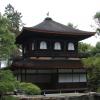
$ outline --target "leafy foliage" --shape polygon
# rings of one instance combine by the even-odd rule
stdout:
[[[97,89],[100,85],[100,57],[88,57],[88,58],[83,60],[84,63],[86,68],[87,68],[88,76],[88,84],[90,88],[90,90],[96,91]]]
[[[17,81],[10,70],[0,70],[0,94],[5,94],[5,93],[14,91],[17,87],[18,86],[18,82]]]
[[[17,98],[14,98],[10,96],[9,97],[4,94],[6,94],[10,92],[14,93],[15,90],[20,90],[25,92],[26,94],[31,95],[37,95],[41,93],[41,89],[37,86],[35,84],[22,82],[21,83],[18,81],[16,79],[13,75],[11,71],[9,70],[0,70],[0,96],[1,96],[0,100],[1,100],[2,97],[2,100],[4,99],[5,100],[17,100]]]
[[[8,59],[8,67],[9,65],[10,60],[9,62],[10,57],[14,57],[21,54],[20,53],[20,52],[18,48],[16,47],[19,47],[15,45],[15,38],[19,33],[19,29],[20,31],[21,26],[23,26],[23,24],[21,19],[22,17],[21,13],[14,9],[14,7],[10,4],[8,4],[6,8],[5,6],[5,14],[2,16],[0,16],[0,59]]]
[[[98,12],[94,15],[94,19],[96,23],[98,26],[96,30],[98,35],[100,35],[100,12]]]
[[[20,82],[20,89],[22,90],[27,94],[32,95],[36,95],[41,93],[41,91],[39,87],[35,85],[36,84],[22,82],[21,84]]]
[[[93,48],[92,53],[93,56],[96,56],[94,55],[99,56],[100,56],[100,42],[97,43],[95,48]]]
[[[93,47],[89,44],[83,43],[84,42],[79,42],[78,46],[79,44],[79,46],[78,50],[79,48],[79,52],[84,53],[88,53],[92,51]]]
[[[99,41],[96,45],[96,47],[95,47],[91,50],[91,54],[90,57],[83,59],[84,66],[87,68],[88,78],[88,85],[90,89],[90,90],[95,91],[99,90],[97,89],[100,88],[100,45]]]
[[[94,62],[95,58],[93,57],[89,57],[87,58],[83,58],[83,62],[87,68],[90,68],[94,66],[93,60]]]
[[[17,47],[14,45],[15,39],[15,38],[14,34],[11,33],[8,28],[9,26],[9,20],[3,16],[1,14],[0,16],[0,57],[1,59],[10,58],[8,57],[12,54],[13,50]]]
[[[10,4],[8,4],[5,8],[5,14],[4,14],[9,20],[9,30],[13,32],[14,33],[16,34],[14,35],[18,35],[19,33],[20,26],[21,27],[25,24],[23,24],[21,19],[22,17],[21,13],[14,9],[14,7]]]

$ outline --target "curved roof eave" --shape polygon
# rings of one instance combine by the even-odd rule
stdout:
[[[58,36],[56,35],[61,36],[68,36],[75,37],[73,36],[78,37],[79,35],[80,40],[86,39],[87,38],[96,34],[96,32],[92,32],[84,31],[77,29],[75,29],[75,28],[64,25],[52,20],[52,19],[47,17],[46,19],[45,17],[45,20],[39,24],[33,27],[23,27],[22,32],[21,30],[21,34],[18,35],[16,39],[18,41],[23,38],[29,36],[30,36],[31,33],[31,36],[37,33],[41,34],[42,36],[42,34],[45,35],[47,34],[48,35]]]
[[[31,31],[31,32],[35,32],[46,33],[55,34],[68,35],[91,35],[89,36],[95,35],[96,32],[90,32],[86,31],[78,32],[69,32],[71,31],[67,32],[64,32],[54,31],[42,30],[34,29],[30,27],[23,27],[23,29],[21,33],[23,33],[24,30]]]

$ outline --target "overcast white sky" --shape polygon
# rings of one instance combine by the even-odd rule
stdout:
[[[46,14],[49,10],[50,16],[53,20],[54,20],[63,24],[67,25],[68,22],[70,22],[74,24],[74,25],[78,25],[78,29],[84,30],[87,31],[96,31],[89,25],[94,25],[94,23],[93,16],[94,16],[96,12],[100,11],[100,0],[0,0],[0,12],[4,13],[5,6],[10,3],[15,9],[22,13],[23,17],[22,19],[26,26],[33,26],[39,23],[44,20],[45,16],[46,18]],[[93,45],[95,45],[97,41],[100,41],[100,37],[98,38],[93,37],[84,41]]]

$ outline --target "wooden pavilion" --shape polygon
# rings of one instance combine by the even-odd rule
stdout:
[[[13,70],[14,74],[17,78],[18,80],[27,82],[31,82],[37,84],[43,90],[51,90],[70,91],[68,92],[77,91],[85,91],[87,88],[87,77],[86,70],[83,66],[82,61],[81,63],[81,58],[85,57],[85,54],[79,53],[78,50],[78,43],[79,41],[87,38],[94,35],[96,33],[94,32],[89,32],[76,29],[61,24],[55,21],[48,17],[44,19],[44,21],[37,25],[33,27],[23,27],[23,28],[20,35],[16,38],[16,44],[18,44],[22,46],[22,57],[14,59],[12,65],[11,70]]]

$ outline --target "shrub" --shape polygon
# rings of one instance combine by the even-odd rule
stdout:
[[[17,80],[15,78],[10,70],[0,70],[0,95],[2,96],[7,93],[10,92],[12,92],[17,88],[18,84]]]
[[[21,84],[20,82],[20,89],[26,93],[24,94],[35,95],[41,94],[41,89],[36,85],[35,84],[22,82]]]
[[[100,93],[100,87],[99,85],[96,91],[96,92]]]

